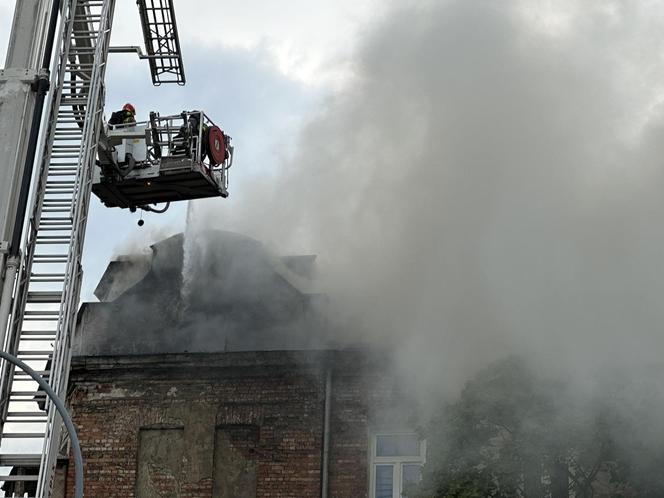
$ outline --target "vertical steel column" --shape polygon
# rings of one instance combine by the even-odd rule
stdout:
[[[328,498],[329,488],[329,464],[330,442],[330,424],[331,408],[332,386],[332,368],[333,362],[328,359],[325,373],[325,392],[324,399],[323,422],[323,434],[321,466],[321,498]]]

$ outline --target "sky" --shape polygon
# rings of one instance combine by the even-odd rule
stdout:
[[[151,87],[147,67],[128,55],[112,55],[107,72],[107,110],[132,101],[144,117],[153,109],[163,113],[202,108],[233,137],[237,155],[231,174],[230,198],[192,203],[191,226],[234,230],[257,238],[281,253],[315,253],[340,329],[396,345],[402,361],[423,378],[452,390],[489,361],[512,354],[529,354],[543,368],[589,374],[605,365],[634,365],[658,361],[663,348],[664,244],[663,152],[664,114],[664,6],[655,1],[601,0],[505,0],[497,3],[474,0],[323,1],[252,2],[181,2],[176,4],[188,82],[185,87]],[[138,216],[93,204],[85,249],[83,299],[87,299],[111,256],[137,250],[184,227],[186,205],[175,206],[165,215],[147,215],[144,228],[136,227]],[[133,1],[118,5],[113,44],[140,44],[140,31]]]
[[[240,190],[256,175],[275,175],[278,167],[275,158],[293,145],[292,136],[329,93],[352,77],[351,54],[366,29],[379,17],[382,7],[378,0],[324,0],[313,3],[302,0],[284,2],[244,1],[198,1],[192,2],[175,2],[176,12],[187,82],[185,87],[174,85],[152,86],[147,63],[131,55],[115,54],[110,56],[107,74],[107,115],[129,101],[136,106],[139,120],[146,119],[151,109],[164,114],[176,114],[183,110],[202,109],[233,138],[237,159],[231,175],[229,206],[241,202]],[[106,208],[93,196],[84,257],[83,300],[95,300],[92,292],[109,260],[126,248],[141,247],[184,228],[186,204],[175,205],[164,215],[143,215],[146,223],[142,229],[135,225],[140,215]],[[142,45],[141,29],[135,1],[117,1],[111,45]],[[0,0],[0,61],[4,61],[14,5],[14,0]]]

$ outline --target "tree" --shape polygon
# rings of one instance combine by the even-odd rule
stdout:
[[[540,376],[521,359],[513,357],[491,365],[466,384],[457,400],[444,406],[422,430],[428,442],[429,452],[422,483],[409,496],[420,498],[524,497],[535,498],[647,497],[664,496],[664,480],[661,476],[664,465],[662,446],[650,443],[634,429],[636,425],[616,403],[615,389],[599,390],[591,397],[575,395],[570,385]],[[638,457],[646,452],[648,460]]]

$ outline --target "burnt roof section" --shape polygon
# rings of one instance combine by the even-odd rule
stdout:
[[[220,231],[208,231],[185,237],[181,233],[152,245],[152,256],[146,259],[125,257],[109,266],[97,290],[98,297],[109,298],[106,302],[84,303],[81,309],[74,348],[74,355],[162,354],[167,353],[282,350],[325,348],[334,346],[325,336],[325,328],[319,309],[325,298],[313,290],[312,281],[305,276],[312,273],[313,256],[284,260],[270,253],[260,242],[236,233]],[[295,261],[298,271],[290,268]]]

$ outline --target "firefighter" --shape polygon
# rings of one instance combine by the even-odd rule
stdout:
[[[132,124],[136,123],[135,116],[136,112],[134,106],[130,103],[126,103],[120,111],[113,112],[108,122],[109,125],[117,125]]]

